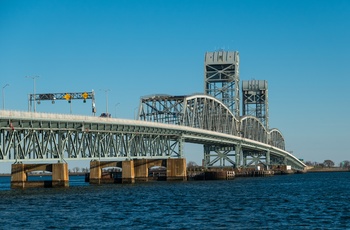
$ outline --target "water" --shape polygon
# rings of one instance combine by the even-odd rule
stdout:
[[[117,229],[350,229],[350,173],[309,173],[261,178],[237,178],[231,181],[200,181],[178,182],[153,182],[132,184],[90,185],[84,182],[84,177],[70,177],[70,188],[38,188],[19,190],[9,190],[9,178],[0,178],[0,229],[104,229],[108,228]]]

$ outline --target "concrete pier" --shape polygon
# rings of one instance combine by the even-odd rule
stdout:
[[[113,175],[109,173],[108,172],[105,176],[102,171],[104,169],[102,168],[113,167],[117,167],[122,168],[122,162],[114,161],[91,161],[90,164],[90,169],[89,180],[90,184],[102,184],[115,183],[119,181],[117,180],[121,180],[121,178],[115,177],[113,177]]]
[[[12,164],[11,169],[11,188],[18,188],[39,187],[69,187],[68,165],[65,163],[57,163],[55,164]],[[52,181],[28,181],[28,173],[35,171],[45,171],[52,172]]]
[[[148,181],[150,178],[149,169],[155,166],[163,166],[167,168],[164,180],[187,180],[186,165],[186,159],[136,159],[134,160],[128,160],[120,162],[113,162],[91,161],[90,164],[90,171],[89,180],[90,184],[113,183],[135,183],[135,181]],[[121,167],[122,169],[120,178],[113,177],[114,173],[107,173],[107,177],[103,177],[102,169],[107,167]]]
[[[173,158],[171,159],[167,159],[166,164],[167,162],[167,180],[183,180],[183,181],[187,180],[187,174],[186,159],[184,158]]]
[[[132,160],[128,161],[123,161],[122,164],[122,183],[134,183],[135,181],[135,176],[134,161]]]
[[[165,166],[165,163],[163,163],[167,160],[149,159],[136,159],[138,160],[134,160],[135,179],[137,181],[148,181],[149,179],[149,169],[156,166]]]

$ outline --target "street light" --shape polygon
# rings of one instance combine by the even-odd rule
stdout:
[[[38,76],[26,76],[26,78],[30,78],[33,79],[33,98],[34,108],[34,112],[36,112],[35,94],[36,85],[35,81],[36,83],[35,79],[40,77]]]
[[[110,89],[106,89],[104,90],[100,89],[100,90],[105,92],[106,94],[106,112],[108,115],[108,91],[110,91]]]
[[[3,86],[2,89],[2,99],[3,97],[2,105],[3,103],[2,107],[3,111],[5,108],[5,98],[4,89],[8,86],[10,85],[8,84],[7,84]]]
[[[115,119],[117,116],[117,106],[121,103],[116,103],[115,106]]]

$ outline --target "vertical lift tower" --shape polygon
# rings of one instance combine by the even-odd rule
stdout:
[[[239,118],[240,113],[239,106],[240,102],[239,85],[239,53],[236,51],[226,51],[221,50],[213,52],[207,52],[205,55],[205,65],[204,72],[205,94],[212,96],[222,101],[230,110],[236,118]],[[227,166],[225,164],[226,160],[232,165],[236,165],[235,161],[229,157],[236,156],[239,156],[231,153],[236,149],[232,146],[222,146],[204,145],[204,155],[203,166],[207,167],[211,167],[215,164],[221,167]]]
[[[265,128],[267,130],[269,130],[268,100],[268,85],[266,80],[251,80],[247,81],[242,81],[242,116],[252,116],[257,118]],[[256,166],[261,163],[269,166],[269,153],[249,150],[244,150],[242,158],[243,160],[243,168],[250,165],[254,165]]]
[[[253,116],[259,119],[266,129],[268,129],[268,118],[269,120],[268,111],[268,85],[266,80],[252,80],[248,81],[243,81],[242,84],[242,107],[243,116]]]

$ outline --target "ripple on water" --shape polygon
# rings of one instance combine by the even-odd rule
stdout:
[[[299,175],[277,176],[266,178],[240,178],[230,181],[155,182],[126,185],[114,185],[90,186],[81,181],[68,188],[54,189],[40,189],[6,190],[0,191],[0,212],[1,227],[5,229],[97,229],[107,228],[130,229],[274,229],[345,229],[350,228],[350,209],[348,202],[350,195],[350,173],[312,173]]]

